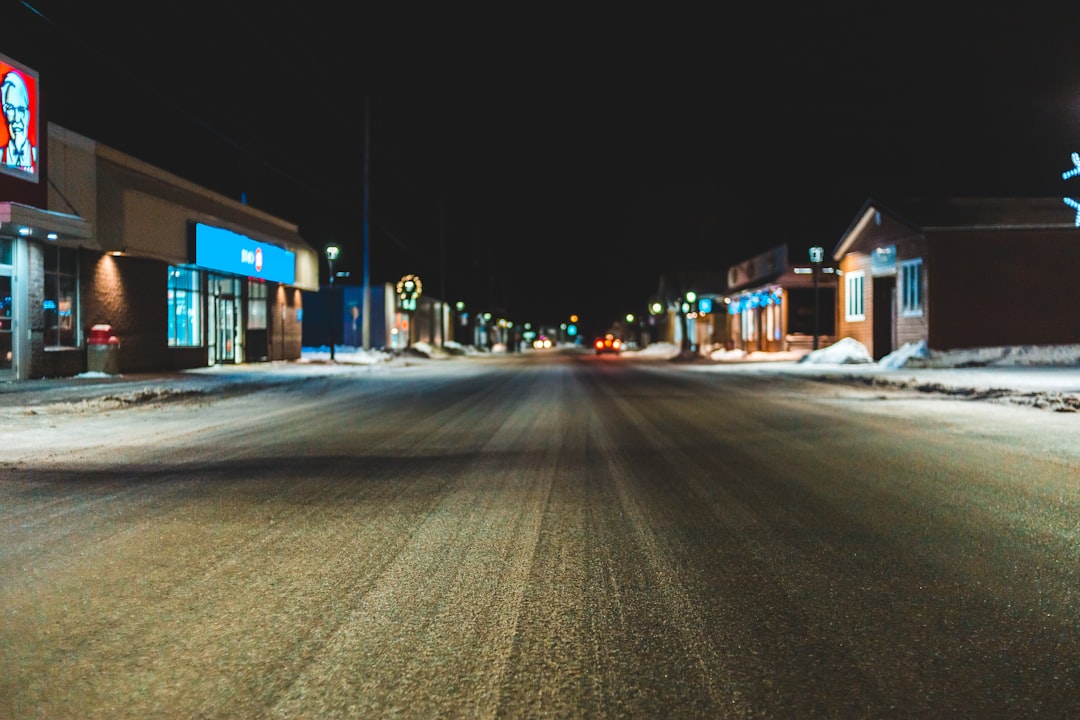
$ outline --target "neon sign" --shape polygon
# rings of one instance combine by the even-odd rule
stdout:
[[[198,266],[214,270],[288,284],[295,283],[295,253],[276,246],[261,242],[223,228],[193,223],[194,244],[193,261]]]
[[[1070,156],[1075,167],[1062,173],[1062,180],[1068,180],[1073,177],[1080,175],[1080,153],[1074,152]],[[1063,200],[1065,204],[1076,210],[1075,222],[1075,226],[1080,227],[1080,201],[1066,196]]]

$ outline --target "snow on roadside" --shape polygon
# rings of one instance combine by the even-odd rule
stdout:
[[[831,345],[808,353],[797,362],[804,364],[869,364],[875,362],[865,346],[852,338],[844,338]]]
[[[669,359],[677,357],[680,353],[679,347],[673,343],[661,342],[654,342],[638,350],[625,351],[625,354],[637,357]]]
[[[918,343],[908,343],[876,362],[863,344],[851,338],[844,338],[832,345],[807,354],[798,362],[809,364],[874,364],[881,370],[999,367],[1069,366],[1080,365],[1080,345],[1024,346],[991,347],[942,351],[928,349],[924,340]]]
[[[944,351],[926,350],[924,343],[922,353],[913,355],[903,367],[948,368],[985,367],[1016,367],[1080,365],[1080,345],[984,347],[972,349]]]

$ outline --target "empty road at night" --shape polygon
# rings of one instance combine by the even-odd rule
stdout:
[[[162,381],[162,391],[67,402],[29,399],[0,408],[0,718],[779,718],[1076,717],[1080,710],[1080,416],[979,401],[628,357],[547,351],[306,374],[285,368],[208,392]]]

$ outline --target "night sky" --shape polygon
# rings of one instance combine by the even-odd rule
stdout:
[[[332,239],[345,247],[339,267],[361,278],[365,107],[369,107],[370,278],[378,283],[418,273],[431,294],[503,311],[518,322],[556,323],[573,313],[597,330],[627,312],[642,313],[663,272],[718,271],[776,245],[834,247],[866,198],[942,195],[997,196],[1080,196],[1060,178],[1080,142],[1080,6],[931,10],[866,8],[879,3],[760,3],[758,11],[702,4],[700,12],[649,4],[634,12],[616,4],[590,11],[587,4],[409,5],[399,3],[133,2],[3,0],[1,53],[38,71],[50,121],[299,225],[302,236],[317,250]]]

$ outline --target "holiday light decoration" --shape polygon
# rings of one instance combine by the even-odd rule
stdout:
[[[397,284],[396,289],[397,294],[400,300],[402,309],[406,311],[415,311],[417,307],[417,299],[422,293],[422,284],[419,277],[412,274],[408,274],[401,278]]]
[[[1070,156],[1075,167],[1062,173],[1062,180],[1068,180],[1073,177],[1080,175],[1080,153],[1074,151]],[[1063,198],[1064,203],[1076,211],[1075,222],[1075,226],[1080,227],[1080,201],[1069,197]]]

